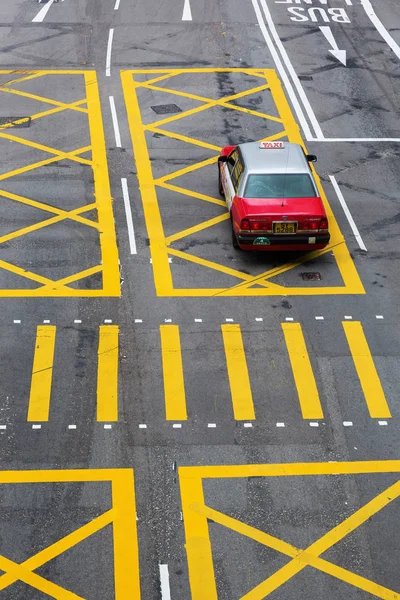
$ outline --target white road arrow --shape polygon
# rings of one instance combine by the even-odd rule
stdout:
[[[346,50],[339,50],[330,27],[328,26],[320,26],[319,28],[329,43],[333,47],[329,51],[332,55],[336,57],[342,64],[346,66]]]

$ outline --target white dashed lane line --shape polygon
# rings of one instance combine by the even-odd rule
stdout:
[[[106,76],[110,76],[111,74],[111,62],[112,46],[114,33],[114,29],[112,27],[109,32],[108,42],[107,44],[106,65]]]
[[[48,0],[46,4],[42,7],[35,17],[32,20],[33,23],[38,23],[43,22],[50,8],[54,2],[56,0]]]

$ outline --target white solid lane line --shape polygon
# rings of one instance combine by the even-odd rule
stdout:
[[[339,201],[347,218],[351,228],[359,246],[361,250],[368,251],[363,241],[345,200],[337,182],[334,176],[329,176],[331,182],[334,188]]]
[[[280,77],[283,82],[304,133],[307,140],[311,140],[314,139],[299,102],[296,96],[292,85],[287,75],[277,51],[276,50],[266,26],[259,6],[257,0],[251,0],[255,11],[259,26],[269,50],[279,73]]]
[[[169,575],[168,564],[159,564],[160,579],[161,589],[161,596],[162,600],[171,600],[170,586]]]
[[[367,15],[381,36],[400,60],[400,48],[399,46],[392,37],[387,30],[376,14],[371,4],[370,0],[361,0],[361,3]]]
[[[43,21],[47,14],[51,6],[54,2],[54,0],[48,0],[48,2],[41,8],[39,12],[32,20],[32,22],[43,22]]]
[[[191,11],[190,0],[185,0],[184,5],[182,19],[182,21],[192,21],[192,15]]]
[[[111,74],[111,58],[112,46],[113,40],[114,30],[112,27],[109,32],[108,44],[107,45],[106,66],[106,76],[110,76]]]
[[[121,178],[121,183],[122,187],[125,210],[127,223],[129,240],[130,250],[130,254],[137,254],[137,250],[135,238],[131,208],[130,203],[129,193],[127,183],[127,178]]]
[[[318,139],[323,139],[324,137],[322,130],[317,120],[313,110],[299,79],[293,67],[286,51],[280,39],[274,24],[272,17],[265,0],[259,0],[263,9],[266,21],[276,45],[280,52],[283,60],[290,75],[301,100]]]
[[[110,107],[111,111],[112,118],[114,130],[115,139],[116,143],[116,147],[121,148],[122,146],[120,132],[117,115],[115,103],[114,98],[113,96],[109,96]]]

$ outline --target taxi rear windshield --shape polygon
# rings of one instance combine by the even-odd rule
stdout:
[[[289,198],[316,197],[316,192],[310,176],[306,174],[253,174],[248,176],[244,197],[251,198]]]

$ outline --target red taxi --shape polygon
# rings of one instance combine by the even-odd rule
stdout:
[[[219,176],[219,191],[225,198],[231,217],[233,247],[245,250],[288,250],[299,251],[321,249],[327,245],[330,239],[327,216],[314,178],[308,162],[317,161],[315,155],[306,155],[300,145],[288,142],[277,141],[275,142],[253,142],[224,147],[218,160]]]

